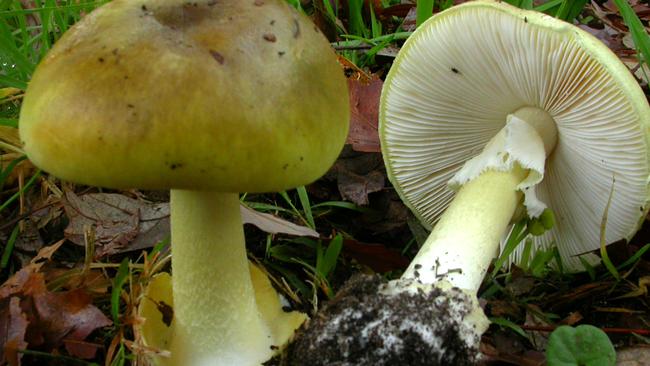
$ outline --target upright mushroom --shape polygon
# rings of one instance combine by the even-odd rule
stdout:
[[[575,26],[537,12],[521,10],[499,1],[472,1],[437,14],[416,30],[400,51],[386,79],[380,104],[380,138],[389,178],[404,201],[426,225],[436,226],[400,281],[373,287],[381,296],[345,290],[358,301],[339,299],[312,323],[323,327],[306,330],[300,358],[314,348],[332,357],[315,363],[313,358],[301,364],[322,365],[340,360],[365,365],[384,365],[407,362],[411,365],[462,364],[475,362],[480,336],[487,324],[475,308],[477,291],[518,207],[523,206],[530,217],[539,217],[548,206],[557,216],[553,230],[533,239],[538,247],[557,245],[566,269],[580,270],[579,256],[598,248],[602,215],[609,204],[606,242],[631,237],[648,210],[649,143],[650,109],[644,94],[626,67],[604,44]],[[427,312],[449,317],[447,322],[422,321],[422,317],[401,310],[423,298],[431,299]],[[454,334],[469,355],[449,346],[450,334]],[[429,345],[428,355],[416,361],[410,359],[415,348],[422,354],[422,345]],[[459,298],[458,291],[464,292],[469,302]],[[466,336],[473,323],[475,336]],[[607,200],[613,185],[614,193],[611,203]],[[370,286],[364,284],[354,287],[362,290]]]
[[[173,320],[167,336],[160,326],[161,319],[146,319],[156,324],[148,344],[171,351],[171,359],[159,358],[160,364],[196,366],[213,365],[258,365],[269,358],[304,317],[296,314],[283,314],[275,293],[262,274],[253,269],[255,278],[263,277],[262,286],[271,296],[256,295],[249,271],[240,213],[238,192],[266,192],[283,190],[314,181],[331,166],[343,145],[348,129],[348,103],[345,79],[327,40],[308,19],[281,0],[199,0],[190,2],[175,0],[115,0],[86,16],[59,40],[36,70],[26,92],[20,118],[20,135],[29,158],[38,166],[67,181],[113,188],[171,189]],[[156,290],[164,290],[165,284],[156,283]],[[275,309],[260,308],[262,302]]]

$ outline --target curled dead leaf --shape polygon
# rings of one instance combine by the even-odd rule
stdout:
[[[243,224],[251,224],[268,233],[275,234],[279,233],[298,236],[306,236],[318,238],[319,236],[318,232],[308,227],[298,225],[270,214],[256,211],[242,204],[240,208]]]
[[[85,227],[93,227],[95,232],[95,239],[96,255],[101,256],[146,248],[150,247],[169,236],[170,229],[169,210],[169,203],[150,203],[140,200],[136,200],[120,194],[110,194],[100,193],[78,196],[70,191],[65,191],[64,209],[71,222],[65,230],[66,238],[76,244],[85,246],[84,233]]]
[[[79,357],[94,356],[87,344],[83,341],[96,329],[113,324],[99,309],[92,304],[92,298],[85,289],[80,288],[69,291],[52,292],[47,289],[43,273],[39,272],[42,266],[62,244],[63,240],[54,245],[43,248],[31,262],[6,281],[0,288],[0,341],[5,345],[1,351],[0,365],[3,357],[13,365],[18,365],[20,358],[17,351],[28,346],[54,350],[64,344],[69,354]]]

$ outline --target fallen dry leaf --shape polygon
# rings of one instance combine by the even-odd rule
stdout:
[[[378,273],[384,273],[395,270],[402,270],[407,267],[410,261],[397,250],[389,248],[382,244],[370,243],[364,243],[350,239],[343,240],[343,251],[345,255],[353,258],[358,262],[369,267],[374,271]]]
[[[15,248],[23,252],[34,254],[44,246],[44,243],[39,232],[37,225],[30,217],[22,221],[23,225],[22,230],[18,236],[15,243]]]
[[[27,348],[27,346],[53,350],[64,344],[69,354],[79,357],[94,357],[94,352],[90,352],[86,344],[82,349],[75,342],[83,341],[95,329],[113,324],[99,309],[92,304],[92,298],[85,289],[81,288],[63,292],[52,292],[47,289],[44,275],[39,271],[43,265],[65,241],[61,240],[57,244],[43,248],[31,262],[8,279],[0,288],[0,341],[4,346],[0,353],[0,365],[4,359],[12,365],[18,365],[20,360],[18,350]]]
[[[70,220],[69,224],[65,231],[65,237],[77,245],[85,245],[84,236],[84,230],[89,226],[94,228],[95,234],[96,255],[100,256],[128,251],[139,250],[150,247],[169,236],[170,229],[169,208],[168,203],[150,203],[130,198],[120,194],[110,194],[100,193],[78,196],[70,191],[66,191],[64,203],[65,211]]]
[[[650,366],[650,347],[639,347],[637,348],[629,348],[625,349],[617,350],[617,359],[616,366]]]
[[[298,225],[270,214],[259,212],[244,205],[240,205],[240,208],[243,224],[251,224],[268,233],[275,234],[279,233],[298,236],[306,236],[318,238],[320,235],[313,229],[303,226]]]
[[[525,320],[524,325],[532,327],[542,327],[551,325],[544,319],[539,314],[543,314],[543,310],[537,306],[533,304],[528,304],[527,306]],[[538,351],[544,351],[547,347],[548,342],[548,338],[550,333],[532,330],[525,331],[528,334],[534,348]]]
[[[361,153],[353,151],[348,144],[342,152],[339,158],[327,174],[333,175],[336,179],[339,192],[342,198],[358,205],[366,205],[369,203],[368,194],[382,190],[384,187],[386,178],[381,154],[377,153]]]
[[[0,300],[7,298],[22,291],[25,285],[30,278],[32,274],[38,272],[47,259],[48,261],[54,253],[65,242],[61,240],[53,245],[42,248],[36,256],[31,260],[30,264],[22,268],[0,286]]]
[[[84,238],[84,229],[89,226],[94,227],[95,233],[96,255],[100,256],[129,251],[139,250],[153,246],[170,235],[170,228],[169,203],[150,203],[130,198],[120,194],[113,194],[97,193],[78,196],[68,190],[65,194],[65,211],[71,221],[65,231],[66,238],[79,245],[85,245]],[[252,224],[266,232],[275,234],[280,233],[291,235],[319,237],[318,233],[312,229],[295,224],[272,215],[258,212],[242,205],[241,210],[243,224]]]
[[[99,309],[92,304],[92,299],[84,289],[77,289],[69,291],[55,293],[47,291],[42,273],[34,273],[26,285],[24,295],[30,297],[34,312],[30,318],[30,345],[43,345],[47,348],[55,348],[63,343],[70,354],[79,357],[94,357],[94,352],[89,355],[87,347],[78,348],[78,344],[73,341],[82,341],[95,329],[111,325],[112,323]]]
[[[369,203],[368,194],[380,191],[384,186],[384,173],[377,171],[373,171],[364,176],[356,174],[347,170],[340,170],[338,177],[338,187],[342,197],[346,200],[350,201],[358,205],[366,205]]]
[[[17,351],[27,348],[27,343],[25,340],[25,335],[27,330],[28,322],[20,307],[20,300],[17,296],[2,301],[0,307],[0,342],[3,346],[0,349],[0,364],[8,363],[10,365],[20,365],[20,360],[23,355]]]
[[[526,346],[519,337],[515,337],[503,330],[499,330],[492,333],[490,341],[494,344],[485,343],[486,337],[484,337],[484,341],[480,345],[480,349],[485,357],[486,364],[493,365],[501,365],[538,366],[546,365],[544,353],[539,351],[532,350],[528,350]]]
[[[351,144],[354,150],[362,152],[381,152],[378,131],[378,117],[379,101],[383,84],[382,80],[373,74],[369,81],[357,78],[348,78],[348,82],[350,106],[350,128],[346,143]]]

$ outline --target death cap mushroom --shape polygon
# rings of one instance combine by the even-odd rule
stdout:
[[[474,1],[450,9],[431,20],[405,44],[385,83],[380,114],[381,134],[385,159],[390,178],[400,195],[426,226],[433,226],[455,195],[448,182],[457,187],[486,169],[504,169],[504,165],[490,164],[488,155],[478,158],[483,166],[462,169],[469,160],[480,155],[487,143],[504,127],[508,116],[528,106],[546,112],[556,124],[557,142],[540,169],[539,161],[522,185],[529,213],[537,217],[547,205],[555,212],[556,223],[554,228],[542,236],[533,238],[537,248],[558,247],[566,269],[579,270],[584,268],[578,257],[599,247],[600,226],[610,190],[615,189],[608,216],[606,243],[632,236],[647,211],[649,162],[648,131],[650,112],[646,98],[629,71],[605,45],[579,28],[541,13],[526,11],[495,1]],[[530,156],[519,155],[519,163],[524,162]]]
[[[143,345],[167,352],[154,353],[155,364],[205,366],[221,365],[254,366],[266,361],[283,345],[306,316],[296,312],[285,312],[267,276],[248,262],[238,192],[278,191],[309,183],[324,173],[338,156],[347,134],[349,105],[345,79],[329,43],[308,19],[281,0],[252,1],[200,0],[192,3],[174,0],[146,1],[113,0],[82,19],[59,40],[37,68],[25,96],[19,130],[28,156],[36,165],[65,180],[113,188],[145,188],[170,189],[172,277],[164,273],[152,279],[138,310],[145,322],[136,324],[134,332],[143,334]],[[156,302],[173,303],[172,320],[162,318]]]
[[[21,110],[20,131],[26,153],[36,165],[65,180],[111,188],[184,189],[205,189],[234,192],[277,191],[315,181],[333,163],[343,145],[348,128],[348,100],[341,96],[342,75],[338,63],[330,55],[329,44],[314,26],[298,19],[299,15],[287,5],[269,6],[279,1],[241,1],[235,6],[218,6],[216,1],[187,2],[181,5],[175,0],[143,1],[117,1],[94,12],[62,37],[41,63],[32,78]]]

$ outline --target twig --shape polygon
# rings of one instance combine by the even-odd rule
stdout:
[[[615,334],[631,334],[650,335],[650,329],[621,328],[599,328],[606,333]],[[525,325],[521,325],[522,329],[531,331],[550,332],[554,331],[558,326],[545,326]]]

